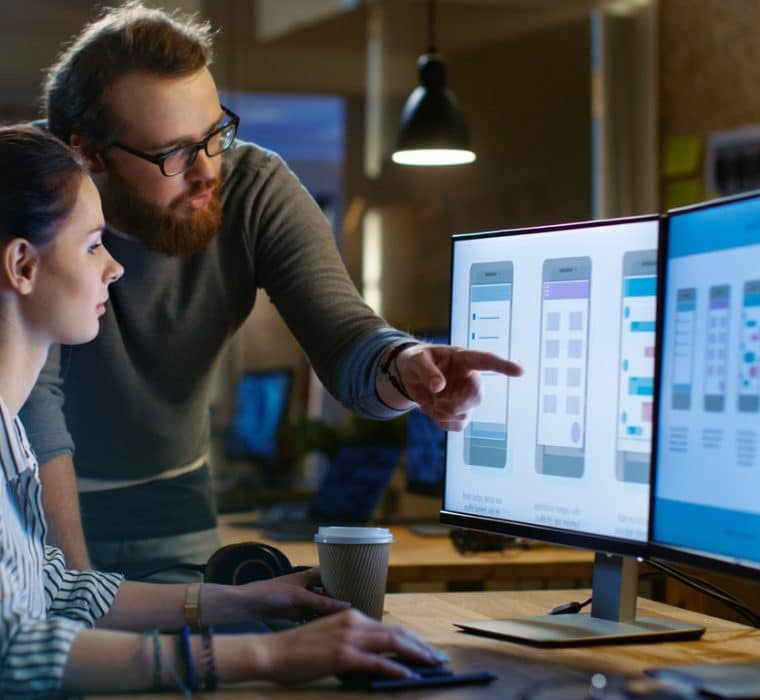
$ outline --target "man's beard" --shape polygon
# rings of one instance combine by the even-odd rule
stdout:
[[[156,206],[131,191],[128,183],[112,170],[107,185],[101,189],[102,204],[106,220],[120,230],[138,240],[149,249],[168,256],[190,256],[203,250],[217,235],[221,226],[222,212],[220,197],[220,187],[221,177],[212,183],[196,183],[189,192],[173,203],[168,212],[163,212]],[[177,209],[184,207],[188,200],[212,188],[211,198],[205,206],[188,214],[178,215]]]

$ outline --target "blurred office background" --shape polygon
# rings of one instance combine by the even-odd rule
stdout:
[[[753,29],[760,21],[760,4],[753,0],[439,0],[435,4],[435,42],[448,67],[448,85],[462,104],[477,160],[473,164],[440,168],[400,166],[390,162],[401,108],[417,81],[416,61],[428,46],[428,1],[418,0],[151,0],[146,4],[200,14],[218,28],[213,73],[226,102],[242,116],[241,136],[282,153],[326,212],[349,271],[365,298],[392,324],[411,331],[446,331],[448,316],[450,234],[644,213],[710,196],[705,177],[705,145],[714,132],[760,123],[758,44]],[[37,118],[41,77],[63,43],[97,12],[99,3],[82,0],[0,0],[0,121]],[[231,419],[241,372],[285,367],[294,373],[287,411],[291,423],[304,416],[339,424],[342,414],[322,392],[300,350],[262,292],[252,316],[220,364],[213,418],[222,436]]]

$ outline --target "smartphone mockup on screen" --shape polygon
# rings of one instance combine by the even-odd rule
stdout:
[[[484,263],[473,263],[470,269],[467,348],[489,352],[508,358],[510,354],[513,278],[513,265],[510,260]],[[464,434],[464,460],[466,464],[486,467],[505,468],[507,456],[508,381],[506,376],[492,372],[482,372],[481,376],[484,396],[482,403],[475,409]]]
[[[710,286],[709,293],[709,303],[706,320],[707,325],[705,343],[704,384],[704,410],[708,412],[723,412],[725,408],[725,402],[727,371],[727,361],[729,345],[731,287],[727,284]]]
[[[657,250],[626,251],[622,263],[623,272],[621,309],[618,402],[616,476],[618,480],[639,483],[648,483],[652,432],[656,313]]]
[[[738,410],[742,412],[757,412],[760,408],[760,378],[758,374],[760,367],[760,280],[751,280],[744,283],[741,321]]]
[[[590,256],[545,260],[543,264],[537,433],[536,471],[543,474],[577,478],[583,476],[585,456],[585,427],[591,270]]]
[[[691,406],[691,399],[694,367],[696,308],[697,293],[694,287],[678,289],[676,293],[675,336],[673,347],[673,377],[671,407],[676,410],[689,410]]]

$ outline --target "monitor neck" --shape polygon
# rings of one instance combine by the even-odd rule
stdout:
[[[591,616],[597,618],[618,622],[633,623],[636,618],[636,603],[638,584],[638,562],[635,558],[610,555],[596,552],[593,574]]]

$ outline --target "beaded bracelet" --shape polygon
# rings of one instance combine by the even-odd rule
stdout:
[[[186,672],[187,686],[190,692],[196,692],[199,688],[199,683],[191,648],[190,642],[191,634],[191,630],[189,625],[185,625],[182,629],[178,637],[179,655],[183,662]]]
[[[152,644],[152,689],[158,691],[162,689],[162,674],[161,651],[161,646],[160,633],[158,629],[154,628],[145,632],[145,635],[150,637]]]
[[[152,689],[156,691],[163,690],[163,662],[165,662],[171,676],[184,696],[188,698],[192,696],[192,692],[186,687],[177,673],[170,658],[165,658],[161,643],[161,636],[160,631],[156,628],[143,631],[143,637],[151,640],[152,646]]]
[[[205,671],[205,679],[204,684],[206,690],[213,691],[217,688],[218,680],[216,670],[213,643],[213,627],[203,627],[202,632],[203,656]]]
[[[387,378],[393,387],[405,398],[410,401],[415,402],[409,394],[401,381],[400,376],[394,376],[390,370],[392,366],[398,375],[398,369],[396,363],[396,359],[399,354],[406,349],[421,344],[416,341],[406,341],[395,346],[390,352],[380,367],[381,371]]]

